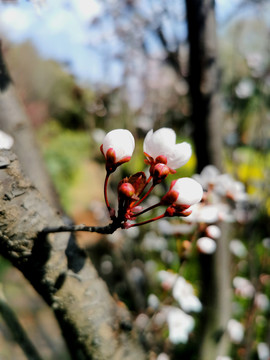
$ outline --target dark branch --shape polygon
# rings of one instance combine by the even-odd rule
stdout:
[[[111,234],[116,230],[122,226],[117,222],[111,222],[113,223],[107,225],[103,227],[99,226],[87,226],[83,224],[79,225],[64,225],[56,227],[49,227],[45,228],[40,232],[46,234],[50,233],[69,232],[76,232],[80,231],[87,232],[93,232],[103,234]]]

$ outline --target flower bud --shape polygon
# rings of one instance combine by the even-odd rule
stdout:
[[[168,166],[162,163],[158,163],[150,169],[150,172],[153,177],[154,184],[157,184],[164,180],[168,175],[170,172],[170,170]]]
[[[101,150],[106,160],[106,165],[107,169],[111,171],[111,172],[115,170],[115,168],[125,162],[129,161],[133,153],[135,147],[135,143],[133,135],[127,130],[123,129],[117,129],[109,132],[105,137],[101,146]]]
[[[119,195],[122,195],[128,198],[130,198],[135,194],[135,190],[131,183],[125,182],[127,183],[122,183],[119,187],[118,189]]]
[[[202,187],[198,182],[191,178],[182,178],[175,181],[175,182],[169,191],[176,191],[179,193],[178,197],[175,202],[178,205],[193,205],[201,201],[203,195],[203,191]]]

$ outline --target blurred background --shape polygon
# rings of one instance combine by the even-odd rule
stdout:
[[[60,0],[2,1],[0,5],[0,35],[3,58],[8,68],[16,96],[21,101],[17,112],[24,112],[18,125],[28,129],[35,139],[26,150],[19,134],[10,130],[12,114],[2,110],[0,100],[0,128],[15,138],[15,153],[39,152],[51,183],[44,186],[53,188],[52,202],[78,224],[106,225],[109,221],[103,201],[104,161],[99,148],[107,131],[118,128],[130,129],[136,140],[135,154],[130,162],[119,168],[110,181],[110,200],[115,203],[117,183],[125,176],[144,170],[143,138],[150,129],[169,127],[176,131],[177,142],[186,141],[192,144],[193,154],[189,162],[157,189],[148,204],[153,204],[175,178],[194,175],[202,184],[207,194],[204,208],[195,213],[192,219],[157,222],[144,227],[121,231],[106,237],[96,234],[78,233],[78,244],[85,248],[116,301],[130,309],[150,359],[253,360],[270,360],[270,326],[270,231],[269,227],[270,207],[270,51],[269,45],[270,23],[270,3],[266,0],[203,1],[179,0]],[[70,359],[52,313],[17,271],[0,257],[0,280],[6,298],[44,359]],[[0,360],[26,359],[0,315]],[[177,324],[172,324],[168,314],[174,310],[179,317]],[[33,164],[31,172],[34,182],[38,177],[39,169]],[[175,287],[181,280],[182,288]]]

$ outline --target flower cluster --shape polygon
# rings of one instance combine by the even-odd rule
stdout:
[[[144,153],[146,157],[145,162],[149,167],[149,177],[142,171],[121,180],[118,185],[118,209],[117,216],[115,209],[111,207],[108,198],[107,189],[109,177],[117,168],[117,167],[130,160],[133,154],[135,146],[135,141],[133,136],[128,130],[122,129],[111,130],[105,137],[101,146],[101,151],[105,158],[106,162],[106,175],[104,187],[104,195],[106,204],[111,218],[119,227],[126,228],[140,225],[166,217],[181,216],[185,217],[191,214],[190,206],[198,203],[201,201],[203,194],[202,186],[195,180],[190,178],[181,178],[172,182],[168,192],[163,196],[159,202],[147,208],[143,208],[141,204],[150,194],[155,186],[159,184],[166,179],[169,174],[175,173],[177,169],[187,163],[191,155],[191,147],[188,143],[184,142],[177,144],[175,132],[171,129],[167,128],[162,128],[154,132],[153,130],[148,132],[145,138],[143,146]],[[137,219],[137,217],[159,206],[165,206],[166,210],[163,214],[145,221],[132,224],[128,221]]]

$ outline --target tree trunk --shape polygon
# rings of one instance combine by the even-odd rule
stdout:
[[[41,230],[49,226],[62,226],[63,222],[42,196],[23,175],[20,169],[18,161],[12,152],[1,150],[0,156],[0,253],[19,269],[53,310],[59,323],[73,359],[84,360],[121,360],[128,359],[132,360],[145,359],[146,355],[138,343],[136,334],[128,315],[123,309],[119,310],[116,304],[110,295],[105,284],[98,276],[94,267],[82,250],[77,248],[71,236],[67,233],[44,235]]]
[[[215,13],[215,0],[186,0],[186,4],[188,27],[188,35],[190,51],[189,56],[189,80],[192,109],[193,135],[197,158],[197,171],[200,172],[207,165],[211,164],[222,170],[222,113],[219,89],[218,51],[217,47]],[[202,328],[199,359],[204,360],[215,360],[218,355],[224,356],[228,354],[229,342],[226,332],[227,323],[231,315],[231,296],[230,261],[228,245],[228,237],[230,229],[230,224],[220,224],[222,236],[217,242],[217,250],[213,256],[202,255],[200,261],[202,297],[204,308],[201,321]]]
[[[190,50],[189,55],[189,82],[192,107],[193,136],[196,149],[197,161],[197,170],[200,172],[207,164],[212,164],[221,170],[222,166],[222,141],[221,122],[222,114],[219,91],[219,74],[217,58],[218,51],[217,48],[216,29],[214,5],[214,0],[186,0],[186,4],[188,28],[188,37]]]

